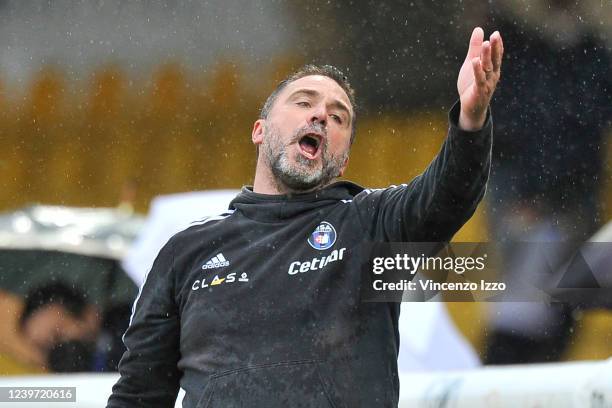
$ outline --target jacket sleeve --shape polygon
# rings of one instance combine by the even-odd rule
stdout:
[[[353,201],[356,205],[362,222],[368,233],[371,240],[378,242],[448,242],[452,237],[473,214],[485,191],[491,164],[492,134],[492,119],[489,111],[484,127],[480,130],[472,132],[461,130],[458,126],[460,105],[458,101],[449,112],[449,131],[439,153],[424,172],[409,183],[378,190],[365,190],[357,195]]]
[[[179,344],[180,324],[174,295],[173,274],[173,251],[171,241],[160,251],[134,303],[130,324],[123,338],[126,350],[119,364],[120,378],[114,386],[106,407],[174,407],[179,387],[180,372],[176,366],[180,355]]]

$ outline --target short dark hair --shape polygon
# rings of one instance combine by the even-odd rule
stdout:
[[[331,65],[319,65],[309,64],[303,66],[281,81],[270,95],[265,102],[260,112],[260,119],[266,119],[268,116],[280,92],[289,84],[299,79],[307,76],[316,75],[325,76],[333,80],[346,92],[353,109],[353,116],[351,122],[351,135],[350,142],[353,143],[355,137],[356,121],[356,113],[357,107],[355,99],[355,92],[348,80],[347,76],[339,69]]]
[[[55,282],[46,284],[42,286],[36,287],[29,291],[25,296],[25,303],[23,311],[20,317],[19,325],[23,328],[27,320],[38,310],[50,304],[57,304],[62,306],[75,318],[82,318],[87,305],[87,301],[83,292],[62,282]]]

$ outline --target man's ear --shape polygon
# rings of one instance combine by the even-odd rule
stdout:
[[[343,164],[339,172],[339,173],[338,177],[342,177],[348,165],[349,161],[349,156],[347,155]]]
[[[257,146],[261,145],[263,141],[265,120],[263,119],[259,119],[254,122],[252,133],[252,142]]]

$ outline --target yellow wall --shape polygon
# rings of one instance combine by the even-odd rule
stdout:
[[[187,73],[177,64],[162,65],[151,77],[138,80],[128,78],[117,66],[102,67],[86,81],[71,81],[58,69],[48,66],[36,76],[20,98],[0,98],[0,169],[3,175],[0,181],[0,211],[17,208],[32,202],[78,206],[112,206],[118,203],[122,186],[129,180],[136,180],[139,187],[136,202],[137,210],[145,211],[152,197],[165,193],[216,188],[235,188],[251,182],[255,163],[255,152],[250,140],[251,129],[260,107],[275,81],[294,64],[290,61],[275,61],[268,77],[255,86],[246,83],[239,67],[227,61],[204,73]],[[381,186],[408,181],[425,167],[438,149],[446,130],[444,112],[436,116],[416,115],[397,117],[360,118],[358,138],[353,150],[347,178],[369,186]]]

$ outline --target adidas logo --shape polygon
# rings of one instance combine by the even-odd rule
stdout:
[[[221,252],[213,257],[203,265],[202,264],[202,269],[204,270],[209,269],[213,269],[222,267],[229,266],[230,263],[225,258]]]

